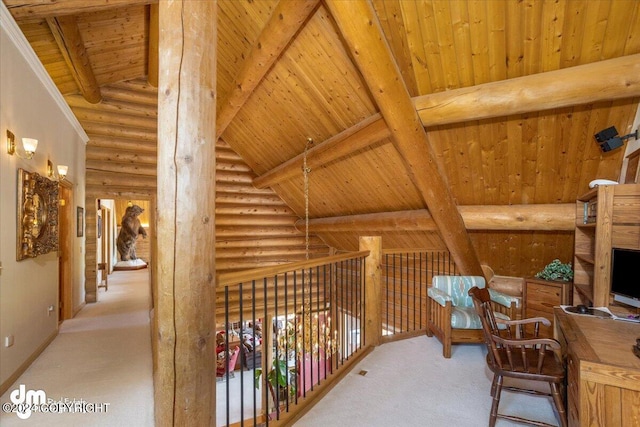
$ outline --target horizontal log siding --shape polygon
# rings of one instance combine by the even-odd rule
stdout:
[[[271,190],[257,190],[252,184],[255,175],[236,153],[224,141],[219,140],[216,152],[217,163],[216,184],[216,270],[218,274],[228,272],[305,260],[305,246],[304,231],[295,230],[295,222],[300,218]],[[318,237],[310,237],[310,257],[328,256],[329,248]]]
[[[156,153],[157,139],[157,90],[142,80],[135,80],[126,85],[103,86],[103,103],[92,105],[77,95],[69,95],[65,98],[90,138],[86,150],[86,178],[85,211],[86,230],[95,230],[96,224],[97,199],[155,200],[157,177],[156,171],[157,165]],[[85,266],[85,285],[88,303],[96,300],[97,288],[95,235],[87,232],[86,237]],[[137,239],[137,254],[148,262],[151,258],[150,240]],[[153,234],[152,224],[150,224],[149,235]],[[149,105],[149,100],[156,100],[153,104]]]
[[[86,152],[86,230],[94,229],[96,221],[95,209],[97,197],[130,200],[155,200],[157,181],[157,127],[157,90],[141,79],[102,87],[103,103],[90,104],[77,95],[67,95],[67,100],[90,137]],[[258,189],[251,185],[255,176],[247,164],[221,139],[216,146],[216,271],[222,273],[305,260],[306,255],[304,233],[295,228],[295,222],[300,219],[271,189]],[[96,256],[94,238],[87,234],[86,268],[85,273],[89,291],[95,293],[96,273]],[[312,236],[310,240],[310,257],[327,256],[329,248],[320,238]],[[138,252],[144,260],[152,258],[146,241],[138,239]],[[148,233],[153,234],[153,224],[149,225]]]
[[[306,256],[304,231],[298,231],[295,227],[295,223],[299,218],[273,191],[256,189],[252,183],[255,175],[236,153],[223,141],[219,139],[216,152],[216,270],[218,274],[304,260]],[[328,246],[318,237],[310,236],[309,254],[312,259],[330,254]],[[234,292],[230,297],[230,320],[235,321],[239,316],[238,292]],[[267,285],[267,308],[276,310],[273,280],[268,280]],[[258,283],[256,287],[256,304],[262,304],[264,300],[264,284]],[[217,308],[224,310],[224,288],[217,290]],[[250,307],[251,293],[244,290],[243,295],[243,307]],[[289,283],[290,292],[302,293],[301,284]],[[314,305],[318,297],[314,296]],[[318,302],[322,305],[322,297]]]

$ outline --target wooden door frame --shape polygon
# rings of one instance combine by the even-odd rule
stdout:
[[[58,269],[58,287],[60,295],[58,297],[58,303],[62,302],[62,307],[58,309],[59,315],[58,323],[70,319],[74,316],[73,307],[73,262],[74,256],[73,245],[74,243],[72,230],[75,230],[74,223],[74,213],[72,209],[74,205],[74,199],[73,184],[66,180],[59,183],[59,188],[60,200],[64,200],[64,206],[59,205],[59,214]]]

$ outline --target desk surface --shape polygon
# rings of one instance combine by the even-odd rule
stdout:
[[[554,310],[555,316],[566,340],[580,360],[607,364],[640,371],[640,359],[634,355],[632,348],[636,343],[636,339],[640,337],[640,324],[631,322],[580,315],[570,315],[557,306]]]

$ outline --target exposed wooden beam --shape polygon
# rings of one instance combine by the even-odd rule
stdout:
[[[526,231],[571,231],[575,229],[575,204],[534,204],[530,205],[500,205],[458,206],[458,211],[461,215],[467,230]],[[437,231],[436,225],[428,210],[419,210],[388,212],[314,219],[309,219],[309,231],[315,233],[327,232],[368,231],[382,232],[387,231]],[[300,220],[295,223],[298,229],[304,229],[304,221]]]
[[[376,114],[315,146],[307,151],[307,165],[312,169],[357,151],[385,138],[391,137],[391,133],[380,114]],[[303,153],[254,179],[253,185],[259,188],[266,188],[284,180],[289,179],[299,174],[302,167],[304,154]],[[348,144],[343,143],[348,140]]]
[[[157,345],[157,368],[154,373],[155,420],[162,425],[206,426],[215,424],[215,282],[215,192],[210,191],[215,185],[215,148],[217,1],[174,1],[160,2],[160,45],[158,132],[157,260],[155,267],[158,286],[158,303],[156,308],[157,332],[153,335]]]
[[[560,70],[526,76],[518,78],[436,93],[413,98],[413,102],[425,127],[451,123],[506,116],[511,114],[542,111],[546,109],[579,105],[606,100],[640,96],[640,54],[637,54]],[[340,133],[341,137],[335,136],[317,146],[324,147],[325,143],[332,141],[332,155],[325,153],[325,157],[316,159],[314,165],[316,167],[346,156],[366,146],[360,139],[362,135],[358,132],[363,123],[373,120],[368,117],[360,123]],[[302,154],[255,178],[254,185],[264,188],[293,177],[300,169]],[[390,131],[377,128],[379,140],[372,137],[367,141],[370,145],[390,135]],[[313,161],[312,150],[309,150],[309,161]]]
[[[76,15],[81,13],[96,12],[122,7],[158,3],[158,0],[49,0],[45,1],[41,0],[3,0],[7,8],[15,19],[26,18],[42,18],[55,16]]]
[[[590,103],[602,100],[624,99],[640,96],[640,53],[579,66],[542,73],[421,96],[414,98],[414,104],[425,127],[474,120],[490,118]]]
[[[217,138],[219,138],[278,58],[294,37],[301,27],[318,5],[319,0],[281,0],[274,10],[269,20],[248,56],[241,66],[234,80],[231,92],[226,95],[221,104],[221,109],[217,119]]]
[[[85,99],[89,102],[93,104],[100,102],[102,98],[99,85],[93,72],[76,20],[75,16],[70,15],[51,18],[47,18],[47,23],[76,83]]]
[[[324,0],[334,19],[383,116],[391,131],[396,148],[403,159],[407,172],[418,189],[438,228],[441,236],[462,274],[471,275],[483,275],[479,260],[447,184],[440,172],[425,131],[385,38],[374,10],[370,2],[363,0],[354,1]]]

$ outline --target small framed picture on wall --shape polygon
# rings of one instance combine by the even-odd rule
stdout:
[[[83,207],[77,207],[77,237],[83,237],[84,233],[84,211]]]

